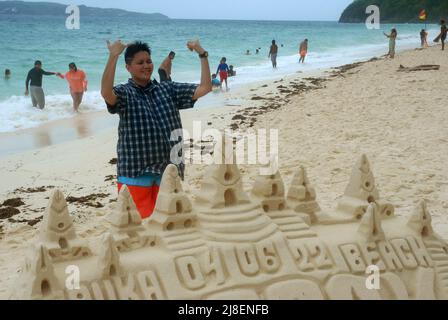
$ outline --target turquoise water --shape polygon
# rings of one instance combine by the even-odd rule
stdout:
[[[139,21],[123,18],[110,19],[105,17],[83,19],[81,11],[81,30],[69,30],[65,28],[66,16],[52,17],[0,16],[0,30],[2,37],[0,44],[0,70],[3,74],[5,68],[11,69],[12,77],[7,81],[0,79],[0,109],[4,110],[0,119],[0,131],[12,131],[59,118],[73,116],[66,81],[53,76],[44,77],[44,87],[47,97],[47,108],[42,113],[32,109],[29,98],[23,97],[25,76],[35,60],[42,60],[44,69],[50,71],[67,72],[69,62],[74,62],[87,73],[89,80],[89,90],[81,109],[86,112],[105,108],[98,92],[102,73],[108,54],[106,40],[120,39],[124,41],[142,40],[150,44],[156,69],[171,49],[177,53],[173,66],[173,80],[199,82],[200,66],[197,55],[188,51],[185,45],[188,39],[199,38],[204,48],[209,51],[211,68],[214,73],[222,55],[226,56],[229,64],[235,65],[237,76],[229,83],[233,87],[259,80],[273,78],[301,70],[308,70],[339,65],[358,59],[367,58],[387,52],[387,40],[381,33],[397,26],[399,33],[397,50],[419,46],[419,32],[422,26],[417,24],[397,25],[382,25],[380,30],[369,30],[362,24],[340,24],[333,22],[222,21],[206,20]],[[272,38],[276,40],[279,46],[278,70],[272,70],[267,55]],[[298,45],[305,37],[309,39],[309,54],[306,65],[298,65]],[[116,82],[124,82],[128,77],[122,58],[117,69]],[[429,26],[431,40],[434,36],[438,26]],[[261,47],[260,55],[255,55],[255,49]],[[244,55],[248,48],[252,54]]]

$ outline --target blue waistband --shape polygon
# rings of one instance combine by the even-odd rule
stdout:
[[[120,176],[118,177],[118,181],[119,183],[131,186],[135,186],[148,187],[155,185],[159,186],[160,185],[162,176],[160,175],[152,174],[148,173],[142,175],[135,178],[132,178]]]

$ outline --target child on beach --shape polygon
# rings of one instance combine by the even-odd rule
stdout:
[[[68,81],[71,95],[73,100],[73,107],[75,112],[78,112],[79,107],[82,102],[84,92],[88,91],[87,90],[87,86],[88,82],[86,78],[86,75],[84,71],[77,68],[76,64],[72,62],[69,65],[69,71],[65,75],[57,74],[60,78],[64,79],[64,78]]]
[[[300,63],[304,63],[306,55],[307,55],[308,47],[308,39],[305,39],[304,41],[300,43],[299,50],[300,57],[299,62]]]
[[[197,100],[209,93],[212,89],[208,59],[208,53],[201,46],[198,40],[187,42],[188,50],[198,53],[201,63],[201,79],[199,85],[194,84],[171,82],[158,82],[151,79],[154,67],[151,57],[151,51],[146,43],[138,42],[126,45],[119,40],[111,44],[108,40],[109,58],[102,77],[101,92],[110,113],[119,115],[120,119],[118,131],[118,140],[117,149],[118,191],[123,185],[127,185],[142,218],[148,218],[154,210],[162,175],[166,167],[171,163],[177,166],[182,180],[184,176],[183,143],[181,134],[182,126],[179,109],[192,108]],[[117,61],[125,49],[125,58],[126,68],[131,76],[127,83],[114,86],[114,81]]]
[[[394,58],[395,54],[395,50],[397,34],[397,30],[394,28],[393,28],[390,35],[387,35],[385,32],[384,35],[389,38],[389,51],[387,55],[392,59]]]
[[[224,56],[221,60],[219,65],[218,66],[216,73],[219,74],[221,82],[221,86],[224,81],[226,85],[226,90],[228,90],[228,85],[227,81],[229,70],[229,68],[226,62],[226,58]]]
[[[212,85],[213,89],[220,88],[222,87],[222,85],[219,79],[217,79],[217,75],[216,74],[212,74]]]

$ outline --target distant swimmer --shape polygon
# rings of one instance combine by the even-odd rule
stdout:
[[[160,79],[160,82],[169,81],[171,82],[172,80],[171,78],[172,62],[174,60],[175,56],[175,52],[171,51],[168,56],[162,63],[159,68],[158,71]]]
[[[299,58],[299,63],[304,63],[306,55],[307,55],[308,49],[308,39],[305,39],[304,41],[300,43],[299,50],[300,60]]]
[[[259,54],[259,49],[257,47],[256,52],[256,54]]]
[[[219,65],[218,66],[216,73],[219,74],[221,83],[221,86],[224,81],[226,85],[226,90],[228,90],[228,84],[227,80],[228,76],[229,68],[226,62],[226,58],[224,56],[221,60]]]
[[[29,71],[26,80],[26,88],[25,95],[31,94],[31,98],[33,107],[38,107],[43,110],[45,106],[45,96],[44,92],[42,88],[42,83],[43,75],[56,75],[56,72],[49,72],[42,70],[42,61],[36,60],[34,66],[34,68]]]
[[[4,77],[5,79],[9,79],[11,77],[11,73],[10,69],[5,69],[5,73]]]
[[[250,55],[250,50],[247,50],[246,53],[246,55]]]
[[[61,78],[64,79],[64,78],[68,81],[71,95],[73,100],[73,108],[75,112],[78,112],[79,107],[82,102],[83,96],[87,90],[87,86],[88,82],[86,78],[86,75],[84,71],[77,68],[76,64],[72,62],[69,65],[69,71],[65,75],[59,74],[57,75]]]
[[[268,53],[268,58],[271,58],[271,60],[273,68],[277,68],[277,61],[278,47],[276,44],[275,40],[272,40],[272,44],[270,48],[269,55]]]
[[[391,31],[390,35],[387,35],[385,32],[384,35],[389,38],[389,51],[387,55],[392,59],[395,57],[395,51],[397,34],[398,34],[396,29],[394,27]]]

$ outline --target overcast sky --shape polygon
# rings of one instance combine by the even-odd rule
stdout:
[[[338,20],[342,12],[353,0],[112,0],[31,0],[35,2],[45,1],[74,4],[83,4],[88,6],[108,8],[118,8],[133,11],[152,13],[157,12],[167,15],[171,18],[188,19],[230,19],[255,20]]]

